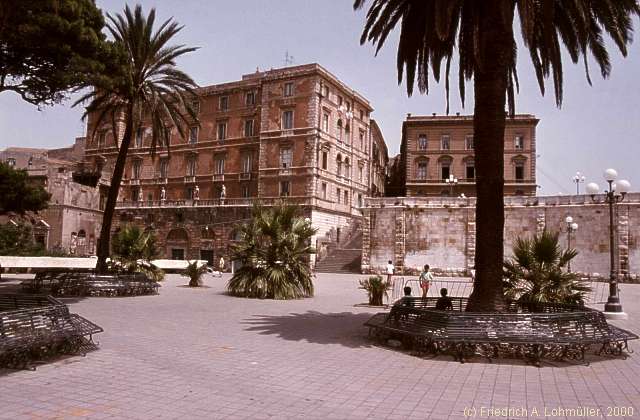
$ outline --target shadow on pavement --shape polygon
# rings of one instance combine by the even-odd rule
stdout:
[[[339,344],[350,348],[373,347],[375,343],[368,339],[368,330],[363,324],[373,315],[369,313],[352,313],[348,312],[334,313],[323,313],[315,311],[309,311],[301,314],[294,313],[282,316],[256,315],[255,318],[244,321],[243,324],[248,325],[246,330],[266,335],[276,335],[282,339],[294,341],[305,341],[320,344]]]

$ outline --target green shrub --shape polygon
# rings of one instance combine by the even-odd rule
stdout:
[[[371,276],[367,279],[359,280],[360,287],[359,288],[367,291],[369,301],[369,305],[376,306],[382,306],[384,297],[388,298],[388,291],[392,286],[390,281],[384,280],[381,276],[377,275],[375,276]]]

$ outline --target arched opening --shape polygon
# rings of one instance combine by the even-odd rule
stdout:
[[[167,254],[171,256],[171,259],[178,260],[185,260],[187,250],[189,246],[189,236],[187,231],[183,228],[175,228],[170,231],[167,235],[166,242]]]

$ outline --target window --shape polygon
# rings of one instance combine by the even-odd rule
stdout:
[[[165,126],[162,130],[160,134],[157,139],[157,143],[159,147],[165,147],[169,145],[169,141],[171,134],[171,130],[170,128]]]
[[[360,117],[360,120],[364,120],[364,111],[362,110],[361,109],[359,113]]]
[[[226,111],[228,110],[229,100],[228,96],[221,96],[219,99],[219,110],[222,111]]]
[[[350,111],[351,109],[351,103],[347,101],[346,103],[346,107],[347,111]]]
[[[474,148],[474,139],[473,135],[467,135],[465,138],[465,149],[468,150],[473,150]]]
[[[344,139],[345,143],[349,143],[350,135],[350,127],[348,123],[347,123],[345,127],[345,134]]]
[[[427,162],[426,160],[422,160],[417,163],[416,178],[422,180],[426,180],[427,178]]]
[[[448,179],[451,173],[450,168],[450,163],[446,162],[448,163],[442,163],[441,166],[441,179],[444,180]]]
[[[346,178],[350,178],[350,166],[349,159],[347,158],[345,158],[344,163],[344,177]]]
[[[323,115],[323,123],[322,127],[323,131],[328,133],[329,131],[329,114],[325,113]]]
[[[330,93],[329,87],[326,85],[324,85],[323,88],[323,96],[327,98],[329,97]]]
[[[221,141],[225,140],[226,139],[227,129],[227,124],[226,122],[222,122],[217,124],[217,139]]]
[[[244,135],[245,137],[249,137],[254,136],[254,120],[252,119],[248,119],[250,120],[245,120],[244,127]]]
[[[322,154],[322,169],[327,170],[328,164],[328,153],[325,151],[323,151]]]
[[[200,110],[200,104],[199,100],[193,100],[191,103],[191,108],[195,115],[199,114]]]
[[[256,100],[254,91],[249,91],[251,92],[247,92],[245,98],[245,105],[249,106],[254,105],[255,105],[255,100]]]
[[[289,147],[284,147],[280,149],[280,167],[283,168],[290,168],[292,164],[292,149]]]
[[[342,130],[343,132],[342,120],[340,119],[338,119],[337,124],[337,137],[339,141],[342,141]]]
[[[245,173],[250,173],[252,169],[252,156],[249,154],[244,154],[242,158],[242,172]]]
[[[281,181],[280,184],[280,196],[285,196],[285,197],[290,195],[290,181]]]
[[[168,159],[161,159],[160,162],[160,177],[163,178],[167,178],[168,170]]]
[[[327,184],[323,182],[321,185],[322,198],[326,200],[327,198]]]
[[[362,183],[363,181],[363,167],[361,164],[359,167],[359,182]]]
[[[293,129],[294,124],[293,123],[293,112],[292,110],[282,111],[282,129],[284,130],[288,130]]]
[[[418,150],[427,150],[427,136],[424,134],[420,134],[418,138]]]
[[[241,192],[243,198],[249,198],[250,196],[250,189],[249,185],[242,185]]]
[[[143,141],[144,129],[143,127],[139,127],[136,131],[135,142],[135,147],[137,148],[141,148],[143,145]]]
[[[448,135],[442,135],[441,138],[441,150],[450,150],[450,136]]]
[[[7,161],[7,165],[11,167],[15,167],[16,166],[16,162],[15,158],[8,158]]]
[[[517,162],[515,166],[515,177],[516,181],[523,181],[524,179],[524,173],[525,169],[524,162]]]
[[[217,156],[213,162],[213,173],[217,175],[223,175],[224,173],[224,163],[225,159],[224,156]]]
[[[336,172],[337,176],[341,176],[342,174],[342,158],[340,154],[339,153],[336,159]]]
[[[140,188],[139,187],[135,187],[131,189],[131,201],[137,202],[139,197]]]
[[[185,190],[185,199],[190,200],[192,200],[194,197],[194,191],[193,187],[187,187]]]
[[[524,136],[522,135],[516,135],[514,139],[514,148],[517,150],[523,150],[524,148]]]
[[[194,144],[197,143],[198,137],[198,127],[196,126],[194,126],[189,128],[189,142],[190,144]]]
[[[475,179],[475,166],[473,162],[467,162],[466,165],[466,179]]]
[[[186,175],[189,176],[195,176],[196,172],[196,158],[194,157],[189,157],[187,160],[187,171]]]
[[[359,193],[358,196],[358,207],[362,207],[363,205],[363,197],[361,193]]]
[[[362,130],[359,131],[359,132],[360,150],[364,150],[364,146],[365,142],[364,143],[365,132]]]
[[[349,195],[347,190],[345,190],[344,193],[344,204],[348,205],[349,203]]]
[[[142,162],[141,160],[134,160],[132,164],[132,173],[131,178],[134,179],[140,179],[141,172]]]
[[[343,100],[342,96],[338,96],[338,106],[341,106],[343,104]]]
[[[341,189],[339,188],[337,188],[337,195],[336,193],[337,199],[337,203],[340,204],[341,202],[341,197],[342,197],[341,193]]]
[[[291,82],[289,82],[284,84],[284,93],[283,93],[285,97],[293,96],[294,92],[294,84]]]
[[[97,144],[97,148],[101,149],[101,148],[105,147],[106,141],[106,134],[107,134],[106,130],[104,130],[99,132],[98,137]]]

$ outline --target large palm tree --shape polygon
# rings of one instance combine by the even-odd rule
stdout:
[[[239,261],[241,266],[228,283],[228,289],[231,294],[246,297],[276,299],[289,299],[313,296],[314,291],[308,257],[316,251],[310,246],[311,238],[317,232],[308,221],[299,216],[297,207],[285,204],[280,204],[270,208],[258,206],[254,207],[251,221],[238,228],[239,243],[234,246],[234,260]]]
[[[598,65],[601,75],[607,78],[611,67],[603,35],[608,34],[622,54],[626,55],[632,32],[632,19],[640,13],[640,8],[634,0],[372,0],[360,42],[372,42],[379,50],[396,26],[401,26],[397,55],[398,82],[405,78],[408,94],[412,94],[416,78],[420,92],[427,93],[429,76],[439,81],[443,63],[448,110],[449,74],[453,56],[457,54],[459,91],[464,107],[465,81],[474,80],[474,138],[477,194],[476,221],[476,281],[467,309],[479,311],[500,310],[504,304],[502,283],[504,209],[503,205],[504,133],[507,103],[510,114],[514,114],[514,97],[518,87],[516,68],[517,52],[514,30],[515,15],[518,14],[524,47],[528,49],[541,91],[544,95],[546,78],[552,77],[557,106],[561,106],[563,81],[561,44],[575,64],[583,58],[587,79],[590,83],[588,63],[591,59]],[[354,9],[360,9],[368,0],[355,0]]]
[[[171,127],[175,127],[180,135],[185,139],[188,125],[197,121],[190,99],[195,97],[196,84],[188,75],[178,69],[175,62],[177,58],[196,49],[182,45],[169,45],[170,40],[183,28],[170,18],[155,29],[155,10],[144,16],[141,6],[137,5],[133,11],[126,5],[123,15],[109,16],[107,28],[114,40],[115,47],[120,51],[122,60],[111,73],[92,80],[94,89],[81,97],[74,105],[90,102],[83,117],[91,116],[92,129],[91,138],[105,124],[110,124],[115,140],[119,135],[118,125],[122,123],[124,127],[104,212],[98,247],[98,258],[97,271],[102,272],[107,270],[106,260],[110,251],[110,230],[131,139],[144,120],[148,121],[152,128],[152,154],[160,141],[168,145]]]

